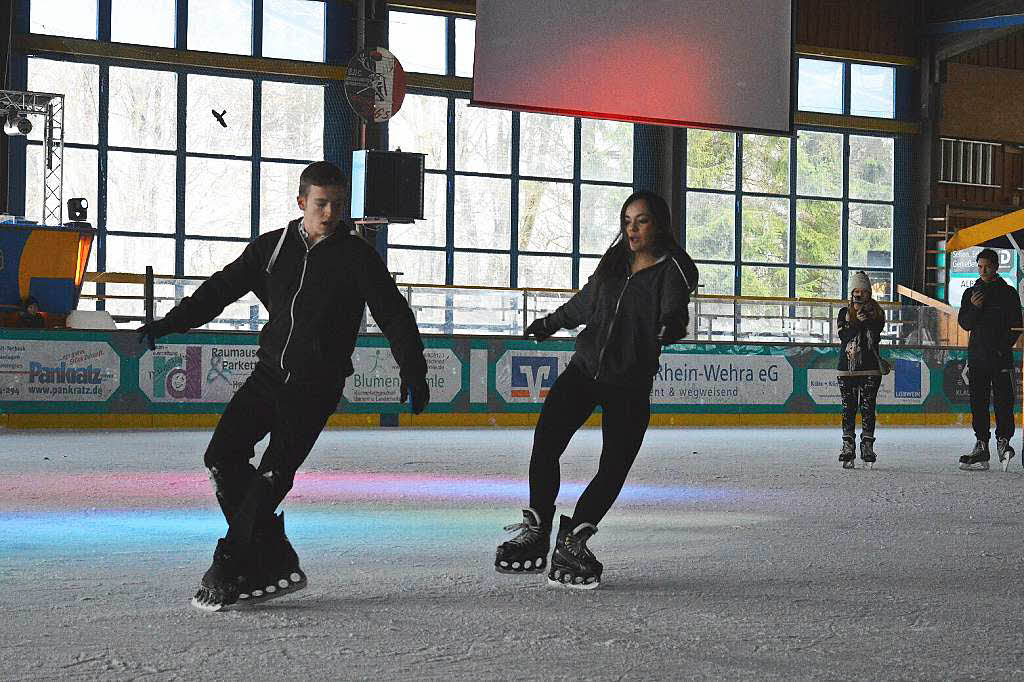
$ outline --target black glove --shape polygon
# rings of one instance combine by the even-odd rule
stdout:
[[[169,334],[172,330],[169,323],[166,318],[158,320],[154,320],[143,325],[136,330],[138,335],[138,342],[146,344],[150,350],[155,351],[156,340],[163,336]]]
[[[542,317],[534,320],[526,329],[524,335],[525,338],[532,336],[539,342],[551,337],[555,330],[549,330],[546,322],[546,318]]]
[[[656,333],[656,339],[660,345],[671,345],[676,343],[685,337],[687,333],[687,328],[685,324],[677,321],[660,325]]]
[[[414,414],[420,414],[428,404],[430,399],[430,391],[425,377],[418,377],[408,382],[403,376],[400,385],[400,402],[404,404],[411,396],[411,412]]]

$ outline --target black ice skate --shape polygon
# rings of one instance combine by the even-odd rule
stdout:
[[[984,441],[978,440],[975,445],[971,453],[960,457],[959,462],[959,469],[963,470],[978,471],[988,470],[990,457],[988,443]]]
[[[997,438],[996,440],[997,448],[997,452],[1003,472],[1007,472],[1010,460],[1016,455],[1015,451],[1010,444],[1008,438]]]
[[[856,448],[852,438],[848,439],[844,437],[841,451],[839,455],[839,460],[842,464],[842,469],[851,469],[855,468]]]
[[[873,448],[874,438],[862,438],[860,446],[861,459],[865,468],[872,469],[874,464],[877,460],[876,454]]]
[[[296,592],[307,586],[307,578],[300,567],[298,557],[285,533],[283,512],[271,517],[270,523],[255,527],[253,544],[255,558],[253,575],[242,585],[239,597],[239,602],[250,603],[258,603]]]
[[[242,586],[246,583],[245,568],[250,560],[250,549],[222,538],[218,542],[211,565],[202,578],[200,587],[191,601],[192,605],[201,610],[208,611],[219,611],[238,603]]]
[[[523,509],[523,522],[506,526],[505,530],[510,532],[519,531],[518,535],[500,545],[496,550],[495,569],[501,573],[517,574],[522,573],[537,573],[544,570],[549,549],[551,526],[549,521],[546,525],[533,508]]]
[[[598,531],[597,527],[591,523],[583,523],[574,526],[572,519],[563,515],[560,519],[560,525],[548,575],[548,581],[550,585],[580,589],[596,589],[600,583],[603,566],[586,546],[586,541]]]

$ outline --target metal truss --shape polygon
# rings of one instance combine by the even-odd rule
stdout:
[[[43,169],[43,206],[42,225],[63,225],[63,163],[64,141],[64,95],[60,94],[19,91],[0,90],[0,112],[4,115],[13,109],[23,116],[43,117],[44,160]]]

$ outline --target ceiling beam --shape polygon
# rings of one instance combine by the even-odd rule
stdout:
[[[934,56],[937,61],[941,62],[973,49],[979,47],[1024,30],[1024,22],[1020,25],[1014,25],[992,30],[976,30],[961,34],[951,40],[936,40],[934,51]]]

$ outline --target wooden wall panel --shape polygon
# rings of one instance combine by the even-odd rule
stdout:
[[[1024,70],[1020,70],[958,63],[949,63],[947,69],[946,80],[941,87],[941,113],[938,125],[939,135],[974,140],[986,140],[1024,143],[1024,109],[1020,105],[1019,93],[1024,92]]]
[[[1019,32],[991,42],[963,53],[952,58],[950,63],[1024,70],[1024,32]]]
[[[917,56],[915,42],[917,31],[916,4],[910,0],[793,0],[796,4],[796,22],[795,31],[796,43],[841,50],[868,52],[904,56]]]

